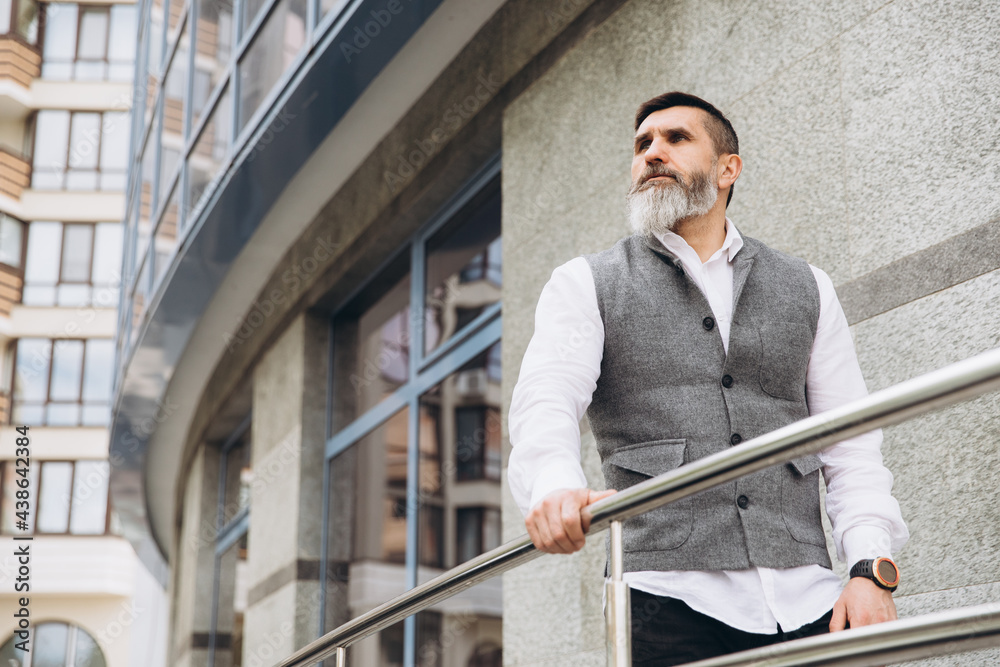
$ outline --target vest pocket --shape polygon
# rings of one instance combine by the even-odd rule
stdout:
[[[771,396],[788,400],[804,400],[807,367],[814,337],[811,328],[805,324],[789,322],[764,322],[759,325],[759,331],[762,347],[762,353],[759,380],[761,388]]]
[[[621,447],[605,458],[603,467],[608,488],[624,489],[679,467],[684,463],[687,442],[683,439],[669,439],[647,442]],[[689,537],[693,529],[693,505],[690,498],[685,498],[630,519],[624,523],[624,551],[630,552],[670,550],[680,547]]]
[[[794,460],[782,467],[782,478],[781,505],[782,515],[786,528],[793,539],[799,542],[826,547],[825,533],[822,525],[819,486],[819,470],[822,464],[817,455],[809,455]]]

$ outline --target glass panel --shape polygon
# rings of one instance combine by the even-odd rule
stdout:
[[[28,242],[25,272],[25,285],[52,285],[57,284],[59,277],[61,249],[63,239],[62,224],[57,222],[31,222],[28,228]],[[52,292],[51,301],[42,300],[38,301],[28,299],[26,290],[25,303],[31,305],[52,305],[54,301],[54,292]]]
[[[44,462],[41,469],[40,490],[38,509],[37,530],[41,533],[67,533],[68,526],[73,464],[68,462]]]
[[[335,433],[404,384],[409,379],[409,298],[410,294],[409,251],[404,251],[349,304],[338,313],[334,321],[334,379],[332,416]]]
[[[119,282],[121,263],[123,229],[121,223],[101,223],[96,225],[94,244],[94,256],[91,280],[95,286],[115,286]],[[95,305],[103,307],[117,307],[117,301],[106,298],[98,291]]]
[[[239,130],[243,128],[271,90],[296,57],[306,41],[306,24],[307,0],[279,0],[247,51],[239,66],[240,83],[239,118]]]
[[[330,629],[405,591],[407,448],[408,410],[404,409],[329,461],[329,503],[327,603],[326,629]]]
[[[52,371],[50,383],[50,400],[57,401],[74,401],[79,400],[82,375],[82,369],[84,342],[80,340],[55,340],[53,344]]]
[[[242,7],[242,11],[241,34],[245,35],[248,28],[263,7],[267,2],[267,0],[244,0]]]
[[[50,402],[45,405],[45,424],[51,426],[75,426],[80,424],[80,405],[77,403],[58,403]]]
[[[171,60],[164,84],[164,116],[163,125],[165,134],[183,136],[183,126],[185,103],[187,96],[188,48],[188,25],[186,24],[182,32],[179,44]]]
[[[12,8],[12,4],[13,0],[0,0],[0,33],[4,34],[10,32],[10,23]]]
[[[144,258],[132,297],[132,307],[131,342],[134,343],[137,337],[142,320],[145,313],[146,301],[148,293],[149,275],[149,267],[150,263],[147,255]]]
[[[57,189],[62,187],[63,181],[62,175],[66,168],[69,140],[70,113],[66,111],[52,110],[42,110],[37,113],[32,178],[32,187],[42,189]]]
[[[118,112],[111,111],[103,113],[100,165],[102,179],[101,190],[116,189],[125,189],[125,173],[128,162],[128,153],[130,129],[130,113],[126,111]]]
[[[425,354],[430,352],[463,328],[488,306],[499,301],[501,293],[500,238],[501,205],[499,189],[492,189],[472,203],[434,235],[426,244],[427,263],[425,291]]]
[[[37,44],[39,19],[39,4],[33,0],[23,0],[18,3],[16,21],[16,26],[17,34],[24,38],[28,43],[33,45]]]
[[[84,284],[62,284],[57,287],[56,294],[56,304],[60,306],[85,306],[90,304],[91,298],[91,289],[90,285]]]
[[[24,223],[0,212],[0,262],[15,268],[20,268],[22,264],[22,255]]]
[[[51,341],[47,339],[40,339],[22,338],[17,341],[16,374],[14,385],[14,401],[41,402],[47,401],[47,394],[51,348]]]
[[[70,168],[83,170],[94,169],[98,166],[98,151],[101,134],[100,130],[101,124],[101,114],[92,112],[76,112],[72,114],[71,125],[69,164]]]
[[[136,20],[136,7],[132,5],[113,5],[110,10],[110,34],[108,46],[108,58],[110,63],[108,79],[112,80],[131,81],[131,74],[135,53],[137,29]]]
[[[253,470],[251,464],[251,452],[250,431],[249,427],[246,431],[225,455],[224,502],[221,512],[221,525],[226,525],[243,509],[250,505],[250,492],[253,481]]]
[[[110,402],[113,361],[113,341],[109,339],[91,339],[86,342],[86,352],[83,381],[83,402]]]
[[[418,528],[418,562],[427,567],[418,571],[418,579],[422,582],[499,544],[501,493],[499,475],[485,475],[485,452],[490,448],[485,444],[495,440],[499,448],[501,394],[499,381],[487,381],[480,360],[488,357],[485,351],[420,397],[419,453],[420,522]],[[418,626],[427,623],[424,636],[419,638],[416,665],[463,664],[479,645],[501,646],[502,580],[497,578],[478,585],[462,593],[463,607],[474,611],[454,611],[454,606],[431,607],[441,618],[436,623],[428,611],[417,614]],[[479,473],[473,480],[460,475],[463,459],[475,460]],[[443,517],[441,529],[437,525],[439,513]],[[477,375],[468,375],[470,369],[478,369]]]
[[[164,5],[163,0],[153,0],[150,15],[148,62],[147,69],[149,75],[157,84],[162,70],[162,62],[164,43]]]
[[[320,13],[322,18],[332,11],[338,10],[347,4],[348,0],[320,0]]]
[[[109,13],[107,7],[82,6],[80,10],[80,18],[77,51],[77,59],[82,60],[101,60],[105,58],[108,42],[108,33]]]
[[[91,273],[91,263],[94,226],[88,225],[69,224],[64,226],[64,237],[61,270],[61,282],[89,282]]]
[[[105,530],[108,499],[108,480],[109,476],[108,463],[104,461],[76,461],[74,475],[70,532],[74,534],[103,534]]]
[[[189,158],[188,176],[190,211],[197,209],[205,192],[209,190],[209,185],[220,172],[227,156],[231,131],[232,102],[228,87],[220,95],[219,102],[205,126]]]
[[[248,544],[248,534],[244,533],[235,544],[222,554],[218,561],[218,620],[212,634],[215,650],[215,667],[237,667],[244,664],[243,657],[244,617],[247,608],[248,586],[247,560]]]
[[[17,481],[24,478],[17,473],[16,460],[0,461],[0,490],[2,494],[0,501],[0,533],[7,534],[26,534],[34,532],[34,527],[39,470],[37,464],[31,465],[28,469],[28,494],[27,529],[23,530],[16,524],[20,520],[17,516],[18,510],[17,502],[21,500],[17,496],[17,492],[22,489],[17,485]]]
[[[43,623],[36,626],[31,663],[32,667],[64,667],[69,649],[70,627],[62,623]]]
[[[197,124],[202,114],[209,95],[216,87],[224,75],[232,53],[233,27],[232,1],[226,0],[196,0],[198,15],[196,42],[199,78],[204,78],[200,84],[196,86],[193,104],[194,118],[193,124]]]
[[[170,260],[177,246],[177,240],[179,207],[178,201],[180,186],[178,183],[173,189],[156,232],[154,241],[156,266],[155,270],[154,285],[158,284],[170,264]]]
[[[76,628],[77,632],[77,636],[75,651],[74,667],[106,667],[106,662],[103,653],[94,639],[86,632],[80,628]]]
[[[76,40],[78,20],[78,5],[66,3],[48,3],[46,9],[46,17],[45,34],[42,63],[42,78],[67,79],[71,78],[71,65],[76,52]]]
[[[110,405],[84,405],[82,408],[80,420],[80,425],[87,426],[107,426],[110,422]]]
[[[142,166],[141,171],[140,200],[137,227],[136,263],[138,263],[145,254],[148,247],[150,237],[154,202],[154,183],[156,160],[156,144],[159,140],[159,113],[156,118],[142,156],[141,161]]]

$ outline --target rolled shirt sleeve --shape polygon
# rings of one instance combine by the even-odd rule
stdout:
[[[508,482],[515,501],[524,516],[540,500],[553,491],[565,488],[582,488],[588,485],[581,464],[581,444],[579,424],[591,401],[600,372],[604,341],[604,329],[597,302],[592,273],[585,259],[578,257],[556,268],[541,292],[536,309],[534,333],[525,352],[512,397],[508,422],[512,449],[508,465]]]
[[[882,431],[878,429],[830,446],[819,454],[827,486],[826,507],[833,529],[833,540],[840,559],[850,565],[862,559],[891,555],[903,547],[909,536],[897,502],[891,495],[893,476],[884,465],[881,453]],[[825,272],[811,266],[819,287],[821,309],[807,374],[806,390],[810,414],[818,414],[866,396],[868,392],[862,376],[849,327],[832,282]]]

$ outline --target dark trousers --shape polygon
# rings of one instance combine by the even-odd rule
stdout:
[[[832,610],[817,620],[790,632],[780,631],[776,634],[759,634],[743,632],[697,611],[678,599],[653,595],[633,588],[630,592],[631,602],[632,658],[634,667],[667,667],[774,644],[785,641],[827,633]]]

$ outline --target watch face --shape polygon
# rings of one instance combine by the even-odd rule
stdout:
[[[895,566],[888,560],[883,559],[878,561],[877,568],[879,577],[888,585],[893,585],[897,582],[898,572]]]

